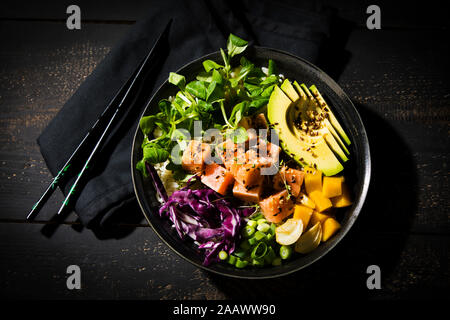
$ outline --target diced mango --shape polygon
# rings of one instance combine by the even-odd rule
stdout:
[[[302,193],[301,192],[297,198],[297,203],[301,204],[312,209],[315,209],[315,204],[309,197]]]
[[[339,196],[330,199],[333,205],[333,207],[339,208],[349,206],[352,204],[350,192],[348,188],[344,182],[342,185],[342,194]]]
[[[322,172],[318,170],[308,167],[304,169],[306,173],[305,178],[305,188],[307,193],[310,194],[315,191],[322,191]]]
[[[329,198],[324,197],[321,191],[314,191],[308,195],[310,196],[310,197],[315,204],[316,208],[315,209],[320,212],[322,212],[332,207],[332,203]]]
[[[324,177],[323,180],[323,184],[322,191],[324,196],[328,198],[336,197],[342,194],[342,186],[343,178],[341,177]]]
[[[295,204],[294,214],[293,218],[302,220],[304,228],[305,231],[307,227],[313,212],[313,209],[310,208],[302,205],[297,204],[296,206]]]
[[[313,226],[318,222],[322,224],[325,221],[330,218],[330,215],[317,212],[318,211],[313,211],[309,222],[309,227],[311,227]]]
[[[326,241],[338,231],[341,227],[341,226],[338,221],[333,218],[327,218],[322,224],[322,242],[324,242]]]

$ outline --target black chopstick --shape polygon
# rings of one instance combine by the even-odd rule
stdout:
[[[48,187],[39,200],[33,206],[26,219],[29,220],[35,217],[46,202],[59,185],[63,179],[65,177],[70,173],[69,168],[74,168],[74,162],[87,147],[92,136],[100,130],[106,119],[108,114],[113,110],[113,108],[122,97],[125,91],[129,86],[136,75],[138,68],[134,73],[121,88],[102,113],[91,128],[89,130],[70,157],[63,166],[56,176],[52,180]]]
[[[111,101],[91,128],[59,172],[54,178],[46,190],[41,197],[36,203],[28,215],[26,220],[33,219],[60,183],[63,177],[65,177],[69,168],[73,167],[74,161],[88,146],[89,137],[100,130],[102,125],[108,120],[107,118],[115,106],[116,108],[103,131],[99,139],[90,154],[88,159],[84,164],[82,168],[58,212],[59,215],[68,204],[80,180],[94,157],[98,152],[99,148],[103,141],[107,136],[116,117],[119,112],[123,107],[124,103],[133,87],[141,79],[144,70],[154,57],[155,52],[161,41],[167,36],[172,20],[171,18],[158,38],[150,51],[143,60],[133,74]],[[118,106],[117,101],[120,101]]]

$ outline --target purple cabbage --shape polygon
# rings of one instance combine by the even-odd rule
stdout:
[[[230,254],[234,252],[235,245],[239,237],[239,232],[242,222],[242,218],[248,216],[254,212],[254,208],[246,208],[242,209],[232,205],[232,203],[213,190],[208,188],[196,189],[191,189],[193,183],[200,178],[195,175],[184,188],[175,191],[169,198],[155,169],[151,165],[146,164],[147,168],[153,180],[156,189],[163,203],[159,211],[160,216],[168,217],[172,222],[179,236],[183,239],[187,236],[191,238],[199,243],[199,249],[205,250],[205,258],[203,264],[208,265],[213,262],[218,260],[218,253],[223,250]]]

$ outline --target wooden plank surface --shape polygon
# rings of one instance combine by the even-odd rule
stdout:
[[[42,224],[0,224],[0,250],[3,262],[0,266],[0,282],[2,286],[0,296],[4,297],[52,299],[211,299],[254,299],[259,298],[272,300],[287,299],[305,292],[314,296],[326,291],[328,296],[344,295],[348,298],[433,298],[443,294],[449,274],[447,255],[449,248],[448,241],[444,242],[440,236],[412,236],[384,233],[373,234],[365,232],[358,224],[338,246],[324,258],[302,271],[279,279],[258,281],[226,278],[200,270],[180,258],[159,240],[150,228],[138,227],[122,239],[99,239],[89,230],[77,232],[67,225],[62,226],[49,239],[41,234]],[[382,271],[382,290],[368,291],[366,285],[366,268],[372,264],[378,264]],[[66,286],[66,268],[73,264],[78,265],[82,273],[82,289],[70,291]],[[423,253],[428,257],[424,261]]]
[[[387,28],[402,28],[406,27],[413,28],[423,27],[428,28],[449,28],[449,22],[445,9],[441,0],[430,0],[425,3],[421,1],[402,0],[396,1],[380,0],[375,3],[369,0],[348,0],[344,1],[328,0],[316,1],[315,5],[320,8],[328,8],[334,10],[341,18],[354,22],[357,26],[365,27],[368,15],[365,11],[369,5],[375,4],[380,7],[382,15],[382,27]],[[81,8],[83,22],[89,23],[131,23],[142,18],[154,8],[152,1],[138,0],[128,0],[125,5],[122,0],[99,0],[94,2],[87,0],[80,0],[75,3]],[[52,1],[24,1],[4,0],[0,15],[0,19],[7,20],[44,20],[63,21],[67,18],[66,9],[74,1],[64,0],[56,2]],[[296,0],[282,0],[297,6],[303,5]],[[176,0],[168,0],[176,4]]]
[[[354,102],[362,117],[369,135],[373,165],[373,176],[367,201],[357,222],[345,239],[325,258],[299,273],[273,281],[253,281],[231,280],[199,270],[172,253],[145,224],[117,226],[118,233],[110,235],[96,234],[80,227],[75,214],[70,214],[60,227],[50,222],[62,199],[60,192],[48,202],[36,223],[24,223],[24,217],[51,178],[34,141],[50,120],[135,20],[143,14],[150,4],[142,2],[125,6],[118,1],[109,1],[103,11],[101,3],[81,2],[85,22],[81,31],[71,32],[65,28],[64,0],[56,5],[45,2],[24,4],[16,1],[6,5],[0,16],[0,34],[7,44],[0,49],[0,253],[0,296],[9,298],[80,299],[92,298],[181,299],[272,298],[290,297],[299,291],[322,294],[324,288],[332,294],[375,299],[402,298],[441,298],[449,283],[448,252],[449,177],[448,173],[450,108],[450,89],[448,78],[450,47],[446,41],[448,20],[438,19],[442,12],[434,9],[437,19],[430,19],[428,13],[433,6],[418,7],[414,3],[402,11],[386,2],[380,2],[388,11],[382,13],[387,26],[386,30],[368,31],[363,28],[365,15],[360,12],[368,2],[349,1],[338,5],[340,15],[358,26],[351,32],[341,53],[335,50],[321,66],[335,78]],[[65,286],[65,268],[70,264],[79,264],[83,273],[83,290],[76,292],[67,290]],[[365,286],[365,267],[376,263],[382,268],[383,290],[369,292]],[[341,61],[333,60],[336,56],[346,58]],[[419,20],[421,9],[426,18]]]
[[[100,24],[86,25],[81,31],[69,32],[63,23],[43,22],[18,22],[2,21],[0,25],[1,35],[9,45],[0,50],[0,89],[2,93],[0,102],[2,110],[0,117],[0,176],[3,182],[0,186],[3,195],[0,200],[0,205],[3,209],[0,215],[0,219],[23,219],[27,213],[23,208],[31,208],[48,183],[51,177],[40,154],[36,139],[45,127],[58,111],[111,48],[124,34],[129,29],[130,25]],[[62,200],[62,194],[58,192],[56,197],[52,197],[38,218],[48,220],[53,216]],[[40,30],[37,38],[35,30]]]

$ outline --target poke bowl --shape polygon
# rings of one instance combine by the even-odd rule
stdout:
[[[189,63],[170,75],[148,102],[134,137],[131,156],[131,170],[136,198],[148,223],[163,242],[181,257],[200,268],[229,277],[253,279],[273,278],[296,272],[320,259],[336,246],[351,228],[361,211],[369,186],[371,167],[369,144],[363,123],[354,105],[337,83],[312,63],[286,52],[266,47],[247,47],[245,42],[237,41],[235,47],[227,45],[228,52],[235,50],[231,56],[222,50],[204,56]],[[217,127],[220,132],[231,132],[233,147],[242,141],[245,149],[252,138],[250,134],[235,134],[243,125],[243,119],[254,119],[258,115],[263,115],[265,132],[274,131],[279,143],[264,143],[277,152],[276,172],[270,177],[260,177],[262,191],[255,194],[245,181],[258,165],[243,163],[233,171],[226,164],[226,160],[219,164],[200,161],[200,166],[187,166],[184,161],[188,150],[205,145],[212,154],[220,158],[219,143],[213,141],[212,147],[185,138],[177,139],[172,129],[168,138],[181,148],[178,152],[178,166],[186,173],[177,184],[167,180],[166,173],[175,173],[167,163],[175,160],[177,152],[163,152],[164,144],[151,144],[160,141],[156,132],[167,127],[166,118],[160,114],[181,107],[174,102],[180,93],[193,98],[191,103],[204,103],[201,97],[206,101],[217,92],[209,89],[215,76],[226,73],[232,86],[239,87],[249,96],[261,95],[266,87],[252,88],[250,73],[234,81],[249,65],[261,68],[259,84],[275,73],[277,81],[266,95],[264,102],[246,105],[246,109],[233,103],[234,107],[225,108],[220,98],[230,93],[221,91],[213,105],[221,105],[203,116],[210,120],[208,127]],[[332,116],[317,117],[317,113],[311,113],[317,123],[308,122],[309,127],[302,131],[302,123],[291,122],[297,127],[299,140],[314,141],[309,145],[298,144],[285,134],[288,129],[279,124],[292,116],[302,106],[301,99],[306,91],[305,99],[315,100],[315,106],[331,112]],[[278,206],[284,201],[291,204],[275,213],[268,213],[275,200]],[[333,159],[322,161],[319,140]],[[190,90],[185,88],[192,83],[205,86],[205,92],[201,92],[202,87],[191,86]],[[217,217],[206,217],[201,215],[211,215],[211,210],[217,210]],[[339,141],[338,150],[333,148],[334,137]],[[227,64],[238,65],[238,69],[227,68]],[[265,141],[257,135],[255,141]],[[280,172],[284,172],[283,179],[279,180]],[[273,163],[261,167],[275,167]],[[211,220],[220,225],[209,225]],[[244,94],[237,90],[231,94]],[[341,136],[337,126],[345,133]],[[234,162],[237,149],[233,149]],[[237,174],[243,170],[244,178]],[[183,110],[191,110],[188,104]],[[316,138],[312,132],[320,132]],[[244,192],[237,190],[240,185]],[[246,149],[245,154],[252,150]]]

